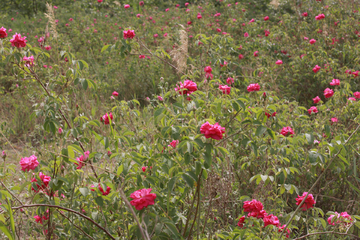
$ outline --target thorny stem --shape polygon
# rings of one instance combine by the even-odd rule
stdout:
[[[307,195],[303,198],[302,202],[300,203],[291,217],[286,224],[286,228],[285,226],[280,236],[280,239],[286,231],[287,228],[293,219],[295,215],[303,204],[307,198],[307,197],[312,190],[317,184],[326,172],[330,166],[340,153],[343,148],[341,148],[334,156],[330,161],[328,164],[328,165],[320,175],[318,178],[308,191]],[[351,134],[348,138],[343,145],[344,146],[346,145],[355,133],[359,130],[360,126],[360,123],[357,127]]]
[[[184,230],[183,236],[185,236],[188,225],[190,220],[190,215],[191,217],[192,210],[196,197],[197,191],[199,191],[199,183],[202,175],[203,169],[201,169],[197,183],[198,184],[196,190],[195,195],[194,193],[194,198],[191,205],[190,209],[188,213],[187,220]],[[196,216],[195,217],[196,219]]]
[[[72,222],[71,219],[70,219],[65,215],[58,210],[57,210],[59,214],[69,221],[71,223],[78,229],[83,233],[90,239],[94,240],[94,238],[93,238],[89,235],[81,228]]]
[[[194,220],[190,229],[189,234],[187,239],[189,239],[192,233],[192,230],[196,221],[197,214],[199,210],[200,206],[200,189],[201,179],[202,169],[201,171],[197,185],[197,194],[198,192],[197,204],[195,213]],[[200,224],[199,220],[198,223],[199,224]]]
[[[127,206],[131,212],[131,213],[133,216],[138,226],[142,236],[144,240],[149,240],[151,239],[147,237],[148,235],[147,231],[145,234],[145,231],[140,224],[140,223],[130,203],[126,197],[126,196],[122,188],[120,186],[120,194],[124,201]]]
[[[60,206],[56,205],[40,204],[32,204],[30,205],[23,205],[16,207],[12,207],[12,209],[30,208],[33,207],[40,207],[42,206],[52,208],[56,208],[71,212],[76,214],[86,219],[91,222],[106,233],[111,239],[116,240],[108,231],[90,218],[86,216],[81,213],[69,208],[67,208]]]

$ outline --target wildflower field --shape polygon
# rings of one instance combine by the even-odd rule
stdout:
[[[133,0],[4,0],[0,6],[0,239],[48,239],[184,240],[303,239],[317,240],[340,239],[349,240],[360,239],[360,56],[360,0],[354,0]]]

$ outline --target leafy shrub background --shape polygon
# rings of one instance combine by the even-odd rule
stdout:
[[[26,235],[34,238],[89,239],[80,229],[95,239],[103,239],[110,236],[79,215],[58,208],[38,207],[20,207],[29,204],[43,204],[72,209],[87,216],[119,239],[142,239],[135,215],[153,239],[213,239],[236,239],[240,236],[246,239],[281,239],[278,229],[271,226],[263,229],[261,220],[249,219],[244,230],[235,225],[243,213],[242,205],[245,200],[256,199],[262,201],[267,212],[278,216],[283,225],[295,214],[295,218],[289,227],[294,238],[317,232],[332,231],[359,236],[359,152],[359,135],[356,131],[349,142],[345,141],[358,126],[359,102],[347,100],[359,89],[359,77],[344,72],[358,70],[358,8],[350,1],[303,2],[281,1],[277,8],[265,1],[252,2],[202,1],[190,5],[190,13],[185,13],[184,2],[160,1],[145,1],[144,8],[132,1],[130,9],[123,9],[124,1],[84,1],[56,2],[55,18],[49,21],[44,15],[45,8],[40,1],[39,10],[35,15],[30,5],[15,7],[6,1],[1,21],[5,28],[14,30],[2,43],[0,68],[1,102],[1,146],[8,154],[1,167],[2,226],[19,238]],[[32,173],[21,173],[18,164],[21,158],[35,153],[41,163],[34,173],[43,172],[52,177],[49,187],[57,196],[48,196],[42,192],[35,194],[31,189]],[[125,201],[134,190],[151,187],[157,196],[155,205],[132,215]],[[311,192],[316,198],[315,208],[304,213],[296,211],[295,198],[311,187],[335,156],[333,163]],[[226,127],[225,139],[218,141],[205,139],[198,129],[206,121]],[[186,70],[178,72],[178,63],[170,53],[183,45],[180,31],[185,29],[188,36],[188,50],[186,58]],[[333,211],[350,213],[354,220],[350,228],[333,227],[326,223],[326,219]],[[197,83],[199,90],[190,95],[191,102],[173,90],[177,83],[189,78]],[[20,32],[28,37],[28,46],[20,51],[11,47],[8,41],[14,32]],[[90,150],[90,160],[83,169],[76,170],[76,158],[83,154],[84,150]],[[229,76],[235,79],[230,95],[224,95],[218,88]],[[21,60],[24,55],[37,57],[34,72],[28,71]],[[315,96],[320,96],[319,113],[309,115],[307,111]],[[40,48],[35,36],[44,36],[47,31],[49,35],[45,44],[53,47],[50,51]],[[44,214],[49,208],[51,217],[46,224],[35,223],[33,216]],[[91,184],[111,187],[111,193],[105,197],[97,190],[91,191]],[[136,39],[124,41],[122,31],[128,28],[135,29]],[[114,118],[111,125],[105,125],[98,120],[107,112],[112,112]],[[291,126],[296,133],[292,138],[278,134],[284,126]],[[247,93],[246,87],[251,83],[260,83],[260,92]],[[204,66],[212,65],[214,78],[205,80]],[[330,99],[323,98],[323,92],[328,86],[336,92]],[[329,84],[333,78],[340,79],[341,85],[333,88]],[[319,22],[313,18],[323,12],[327,17]],[[180,140],[176,149],[168,146],[172,140]],[[56,25],[57,38],[51,28],[55,19],[60,21]],[[24,209],[10,214],[10,206]],[[328,235],[315,235],[313,239],[328,239]],[[311,69],[316,65],[322,66],[316,75]],[[311,46],[305,36],[318,41]],[[275,117],[267,118],[265,112],[277,113]],[[109,98],[114,90],[120,94],[114,99]],[[59,113],[59,108],[68,119],[70,126]],[[39,81],[43,83],[50,95],[43,91]],[[329,122],[332,117],[338,118],[337,124]],[[139,60],[140,53],[151,57]],[[196,18],[198,11],[203,15],[201,21]],[[59,126],[65,131],[61,134],[57,133]],[[244,38],[244,32],[249,32],[250,38]],[[270,16],[270,21],[264,21],[263,16]],[[343,239],[356,239],[344,234]],[[269,36],[264,36],[264,30],[269,30]],[[157,96],[162,96],[166,101],[159,101]],[[216,32],[219,27],[226,35]],[[308,17],[300,16],[307,10]],[[280,58],[282,65],[274,64]],[[259,50],[258,58],[252,55]],[[221,17],[213,16],[220,11]],[[219,67],[226,61],[228,66]]]

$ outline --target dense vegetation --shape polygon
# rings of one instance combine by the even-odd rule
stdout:
[[[0,19],[0,147],[3,160],[0,164],[0,237],[6,239],[307,239],[360,239],[359,116],[360,107],[359,58],[359,2],[350,0],[256,1],[133,1],[91,0],[33,2],[18,0],[4,2]]]

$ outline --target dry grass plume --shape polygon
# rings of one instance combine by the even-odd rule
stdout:
[[[178,73],[183,72],[187,69],[187,65],[188,45],[188,36],[184,26],[179,24],[179,25],[183,28],[179,30],[180,40],[180,45],[179,47],[176,43],[176,47],[170,52],[170,55],[175,63],[176,63],[178,69]]]
[[[58,34],[56,30],[56,26],[54,10],[51,4],[47,3],[46,4],[47,10],[45,14],[45,15],[48,20],[48,24],[50,24],[50,28],[54,38],[57,38],[57,34]]]

